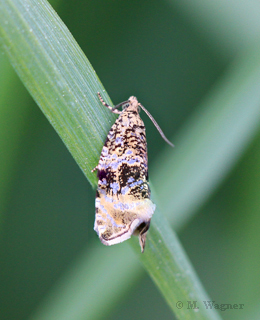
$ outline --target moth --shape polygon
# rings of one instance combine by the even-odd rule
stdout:
[[[102,150],[98,165],[92,171],[97,170],[98,182],[95,204],[96,211],[94,229],[97,233],[102,243],[109,246],[122,242],[130,238],[132,234],[139,235],[139,241],[142,253],[144,252],[146,237],[150,224],[151,219],[156,207],[150,198],[150,190],[148,180],[148,165],[146,137],[144,124],[139,114],[141,108],[145,111],[152,121],[165,141],[172,146],[173,145],[165,136],[159,126],[149,112],[138,102],[137,98],[133,96],[113,108],[106,103],[98,92],[98,97],[103,105],[108,108],[111,112],[119,115],[109,132]],[[118,110],[122,106],[123,111]]]

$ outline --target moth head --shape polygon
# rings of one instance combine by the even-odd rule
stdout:
[[[140,108],[137,98],[133,96],[131,96],[122,107],[123,109],[127,108],[128,110],[129,111],[140,112]]]
[[[123,110],[127,109],[127,111],[138,112],[139,114],[140,110],[140,106],[136,97],[132,96],[126,101],[122,102],[114,107],[112,110],[118,109],[118,108],[122,107]]]

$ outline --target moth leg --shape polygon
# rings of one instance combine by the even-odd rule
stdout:
[[[97,95],[98,94],[99,99],[103,105],[109,109],[112,113],[120,114],[121,112],[122,111],[117,111],[119,110],[113,108],[106,103],[101,96],[101,95],[98,91]]]
[[[92,169],[91,172],[93,172],[97,170],[98,169],[98,165]]]

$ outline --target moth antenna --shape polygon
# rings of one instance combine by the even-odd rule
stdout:
[[[120,114],[121,112],[122,111],[115,110],[118,108],[113,108],[106,103],[101,96],[101,95],[98,91],[97,93],[98,97],[102,104],[106,107],[113,113]]]
[[[145,111],[145,112],[151,120],[160,134],[163,139],[172,147],[174,147],[174,145],[167,139],[162,130],[159,126],[158,124],[152,116],[144,106],[140,103],[137,104]]]
[[[113,107],[113,110],[117,109],[124,105],[125,104],[129,103],[129,101],[127,100],[125,101],[124,101]]]

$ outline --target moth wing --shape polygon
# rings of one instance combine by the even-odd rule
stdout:
[[[97,233],[102,243],[109,246],[115,244],[120,243],[130,238],[132,234],[139,234],[139,240],[143,252],[147,232],[149,228],[151,218],[155,208],[155,206],[150,199],[144,199],[140,201],[132,201],[129,205],[129,202],[120,202],[116,197],[111,203],[101,196],[100,198],[96,198],[96,213],[94,229]]]

